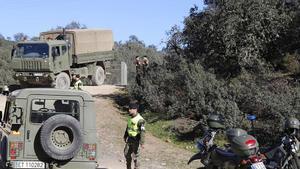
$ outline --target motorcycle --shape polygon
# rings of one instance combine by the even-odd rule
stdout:
[[[297,138],[294,134],[288,134],[286,133],[284,137],[282,137],[280,144],[276,146],[268,151],[267,150],[264,154],[266,158],[265,163],[268,168],[275,169],[300,169],[299,156],[299,148],[300,144],[298,139]]]
[[[199,152],[194,155],[189,159],[188,164],[195,160],[200,160],[204,165],[208,165],[206,164],[209,163],[209,160],[211,152],[216,148],[216,145],[214,143],[214,139],[216,134],[221,131],[224,130],[225,127],[223,123],[224,123],[224,120],[222,116],[217,114],[210,114],[207,120],[208,127],[209,127],[205,132],[203,137],[196,142],[196,146],[199,151]]]
[[[244,130],[238,128],[230,129],[226,131],[226,135],[230,144],[225,147],[223,149],[214,144],[214,139],[216,134],[220,131],[224,130],[223,119],[220,115],[216,115],[212,114],[208,118],[207,122],[209,129],[205,134],[203,138],[197,141],[197,147],[199,152],[194,155],[189,159],[188,164],[195,160],[200,160],[205,167],[206,168],[211,168],[215,169],[224,168],[241,168],[262,169],[266,169],[266,168],[263,162],[263,156],[260,155],[259,151],[258,142],[254,137],[250,135]],[[246,117],[251,121],[253,127],[253,121],[257,117],[253,116]]]
[[[199,159],[206,168],[221,169],[225,168],[228,169],[244,168],[259,169],[266,169],[266,168],[263,162],[263,156],[259,152],[258,142],[254,137],[250,135],[245,131],[241,129],[230,129],[226,131],[226,134],[230,144],[225,148],[220,148],[212,143],[208,143],[206,138],[211,138],[208,140],[213,142],[214,135],[210,137],[211,132],[203,137],[204,138],[197,142],[197,146],[200,151],[189,159],[188,164],[195,160]]]
[[[215,146],[214,141],[215,136],[218,132],[218,130],[214,129],[208,129],[210,130],[206,131],[202,139],[198,140],[196,144],[196,146],[199,151],[199,152],[194,155],[189,159],[188,163],[189,165],[192,161],[197,160],[199,159],[203,165],[208,165],[209,161],[209,157],[211,152],[216,148],[216,144]]]

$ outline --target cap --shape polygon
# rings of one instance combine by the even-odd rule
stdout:
[[[129,105],[129,109],[138,109],[139,105],[138,107],[138,104],[134,103],[130,103]]]

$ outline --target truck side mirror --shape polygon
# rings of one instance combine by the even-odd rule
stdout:
[[[0,111],[0,125],[3,126],[4,124],[3,119],[2,121],[3,113],[4,112]]]
[[[2,122],[3,113],[4,112],[0,111],[0,122]]]
[[[11,51],[11,60],[12,60],[16,50],[14,47]]]

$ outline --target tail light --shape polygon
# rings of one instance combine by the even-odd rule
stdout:
[[[13,160],[20,156],[21,151],[23,151],[23,143],[21,142],[9,142],[9,155],[12,160]]]
[[[87,159],[92,161],[96,160],[96,151],[97,149],[96,144],[83,144],[82,149],[80,156]]]
[[[252,156],[254,157],[250,157],[250,161],[253,163],[261,162],[263,160],[261,158],[257,156]]]
[[[256,144],[256,140],[250,139],[251,140],[247,140],[245,143],[246,145],[250,147],[255,145]]]
[[[247,159],[242,160],[241,163],[243,165],[252,164],[257,163],[262,161],[262,157],[261,156],[257,156],[256,155],[252,156]]]

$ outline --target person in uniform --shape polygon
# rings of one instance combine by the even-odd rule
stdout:
[[[141,76],[143,73],[143,64],[142,59],[138,56],[136,56],[135,59],[134,63],[136,67],[136,82],[140,87],[141,85]]]
[[[78,73],[75,77],[74,89],[77,90],[84,90],[82,89],[83,85],[82,81],[80,80],[80,76]]]
[[[147,56],[145,54],[143,57],[142,63],[143,73],[144,77],[148,69],[149,61]]]
[[[6,84],[3,88],[3,93],[2,91],[3,95],[4,95],[8,96],[9,94],[9,88]]]
[[[138,113],[138,104],[132,102],[129,106],[129,113],[130,117],[128,120],[127,127],[124,136],[124,140],[126,144],[124,150],[124,154],[126,159],[126,163],[127,169],[131,169],[132,161],[133,159],[134,163],[134,169],[139,169],[140,165],[139,162],[140,148],[144,149],[145,135],[145,121],[142,116]]]

